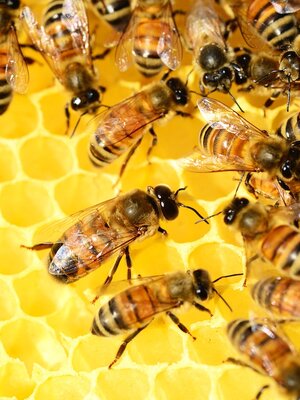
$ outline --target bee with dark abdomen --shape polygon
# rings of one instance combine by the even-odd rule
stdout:
[[[230,358],[227,360],[238,365],[246,366],[258,372],[273,378],[275,382],[289,394],[296,395],[297,400],[300,398],[300,357],[293,347],[283,336],[279,335],[275,328],[270,322],[266,321],[237,319],[229,323],[227,329],[228,336],[235,349],[244,356],[247,361],[245,362]],[[256,398],[260,397],[262,390]]]
[[[170,78],[166,80],[163,78],[160,82],[154,83],[146,87],[134,95],[113,106],[107,111],[101,114],[96,131],[91,137],[89,151],[89,157],[95,166],[102,167],[111,163],[123,154],[128,151],[127,157],[122,165],[119,177],[121,177],[130,158],[141,142],[146,128],[150,126],[149,132],[153,135],[153,140],[152,145],[148,152],[148,157],[153,146],[157,141],[156,135],[152,127],[154,122],[163,118],[167,115],[177,114],[182,115],[178,108],[186,105],[189,100],[189,91],[185,84],[178,78]]]
[[[276,207],[266,206],[258,202],[254,203],[250,203],[248,199],[236,197],[223,212],[225,224],[235,227],[242,235],[244,241],[247,258],[247,264],[246,279],[249,272],[250,265],[255,259],[259,258],[269,263],[284,274],[296,279],[300,280],[300,231],[294,226],[294,221],[299,219],[299,203],[288,207]]]
[[[121,71],[126,71],[133,60],[140,73],[148,77],[158,74],[164,65],[173,71],[180,66],[182,57],[182,47],[179,33],[174,20],[172,8],[170,0],[137,0],[137,3],[133,10],[131,18],[120,39],[116,49],[116,63]]]
[[[253,298],[260,306],[264,308],[274,316],[279,318],[300,319],[300,281],[285,277],[273,276],[259,280],[252,288],[251,293]]]
[[[160,185],[153,187],[148,187],[147,192],[137,189],[81,211],[55,224],[51,230],[62,231],[61,237],[55,242],[48,242],[37,244],[28,249],[37,250],[51,248],[48,263],[49,274],[66,283],[74,282],[93,271],[118,252],[117,259],[106,280],[105,285],[109,284],[123,256],[125,255],[128,271],[128,279],[131,279],[131,260],[129,254],[129,246],[136,241],[141,241],[159,232],[166,234],[165,230],[160,227],[159,223],[160,219],[173,220],[178,217],[179,207],[185,207],[192,210],[201,217],[199,213],[191,207],[184,205],[176,199],[180,189],[173,193],[167,185]]]
[[[226,305],[230,308],[228,304],[214,287],[213,283],[224,278],[242,275],[240,274],[234,274],[221,277],[212,282],[207,271],[200,269],[191,271],[183,272],[175,272],[163,275],[155,276],[148,278],[143,278],[142,283],[132,286],[112,297],[108,302],[101,306],[92,324],[92,334],[100,336],[111,336],[129,332],[130,334],[120,347],[114,360],[109,366],[110,369],[122,355],[128,343],[140,332],[147,327],[157,314],[165,312],[178,327],[184,332],[195,338],[171,311],[181,306],[185,303],[190,303],[198,309],[207,312],[211,315],[213,314],[199,302],[207,300],[215,293],[224,301]]]
[[[82,0],[51,0],[48,5],[44,13],[42,24],[39,25],[32,11],[29,7],[24,7],[21,14],[23,20],[27,28],[30,37],[33,43],[42,54],[53,71],[56,77],[67,90],[73,93],[71,101],[71,108],[76,111],[93,113],[99,108],[100,102],[100,94],[95,75],[93,65],[89,41],[89,33],[88,22],[84,4]],[[69,114],[68,107],[66,107],[67,124],[69,125]]]
[[[131,15],[131,8],[129,0],[89,0],[93,5],[97,11],[103,18],[106,22],[112,26],[116,31],[121,33],[126,27],[130,19]]]
[[[29,79],[27,66],[18,42],[14,22],[15,17],[17,16],[16,13],[20,6],[20,0],[11,0],[9,1],[2,1],[0,5],[0,115],[4,113],[10,105],[14,91],[20,93],[24,93],[27,88]]]

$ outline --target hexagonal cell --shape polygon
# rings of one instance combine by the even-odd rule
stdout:
[[[51,215],[53,207],[50,195],[44,187],[38,183],[27,181],[20,181],[15,183],[6,185],[2,190],[0,197],[0,207],[3,215],[6,220],[11,223],[19,226],[26,227],[42,221]]]
[[[52,92],[47,94],[41,98],[40,102],[40,106],[43,113],[43,126],[51,133],[63,136],[65,135],[67,126],[67,121],[64,110],[66,105],[70,100],[70,94],[65,90],[61,87],[57,87],[57,92]],[[72,121],[70,133],[72,131],[73,123],[73,116],[79,114],[72,113]]]
[[[209,376],[203,369],[195,367],[171,368],[167,368],[157,375],[155,382],[155,398],[160,399],[166,398],[170,400],[186,399],[185,398],[197,400],[206,400],[210,398],[211,384]]]
[[[27,135],[33,131],[36,127],[38,122],[38,117],[37,112],[34,105],[28,96],[20,95],[14,93],[13,99],[8,109],[1,117],[1,127],[0,136],[6,138],[11,139],[15,139],[20,138]]]
[[[7,320],[11,318],[16,314],[18,307],[16,299],[16,296],[13,290],[5,281],[1,279],[0,282],[0,304],[2,305],[0,309],[0,321],[3,320]]]
[[[26,242],[24,234],[20,231],[11,227],[9,228],[0,228],[0,239],[1,243],[0,250],[0,273],[5,275],[16,274],[23,270],[31,263],[33,258],[33,254],[29,251],[19,247]]]
[[[99,399],[114,400],[132,400],[133,398],[136,400],[144,400],[149,394],[150,388],[146,373],[136,369],[129,369],[125,368],[121,370],[115,369],[99,373],[96,384],[95,393]]]
[[[56,185],[55,192],[55,197],[63,211],[68,215],[80,210],[108,199],[107,197],[103,198],[104,193],[112,192],[111,183],[104,177],[87,176],[82,174],[77,174],[66,178]],[[113,192],[110,198],[114,197]]]
[[[20,158],[24,172],[31,178],[45,180],[52,180],[63,176],[71,170],[73,166],[72,154],[69,147],[64,142],[53,137],[35,137],[28,140],[24,143],[20,150]]]
[[[35,396],[35,400],[51,400],[64,399],[81,400],[87,397],[89,393],[91,384],[88,378],[82,376],[74,375],[62,375],[58,376],[50,377],[40,385],[36,391]]]
[[[36,384],[31,379],[24,365],[17,361],[10,361],[0,367],[0,394],[1,398],[7,397],[12,398],[16,398],[21,400],[27,398],[32,392]]]
[[[69,291],[66,287],[53,280],[49,275],[46,269],[38,271],[33,271],[27,275],[14,280],[14,286],[20,301],[20,305],[23,311],[28,315],[37,316],[47,315],[63,308],[64,304],[67,304],[70,296]]]
[[[16,176],[18,169],[16,157],[10,147],[3,143],[0,143],[0,182],[12,180]]]
[[[2,343],[5,350],[10,357],[20,359],[26,366],[30,372],[34,364],[37,363],[42,367],[49,370],[58,370],[66,361],[66,354],[64,349],[58,341],[53,332],[43,323],[28,319],[20,318],[18,320],[12,321],[1,327],[0,328],[0,334]]]

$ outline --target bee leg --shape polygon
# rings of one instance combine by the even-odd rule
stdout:
[[[65,135],[68,135],[68,133],[70,125],[70,116],[69,105],[68,102],[65,106],[65,110],[66,122],[66,128]]]
[[[132,263],[131,258],[129,252],[129,247],[126,247],[125,250],[125,255],[127,267],[127,278],[130,282],[131,281],[132,275]]]
[[[121,166],[120,173],[119,171],[119,176],[117,180],[114,185],[114,187],[118,184],[123,174],[130,159],[133,155],[137,148],[140,144],[142,140],[142,136],[131,148],[126,157],[126,158]]]
[[[270,387],[270,385],[264,385],[264,387],[263,385],[257,394],[255,398],[255,400],[259,400],[264,391]]]
[[[168,235],[167,231],[159,226],[158,228],[158,232],[159,232],[166,236]]]
[[[262,372],[257,369],[251,365],[246,363],[246,362],[230,357],[223,362],[226,362],[234,364],[240,366],[249,368],[258,373],[261,375],[263,375]]]
[[[99,60],[99,59],[101,60],[105,58],[111,51],[112,49],[110,48],[105,49],[102,53],[101,53],[94,55],[92,55],[92,60]]]
[[[282,93],[279,91],[274,91],[271,95],[266,101],[264,104],[264,115],[266,110],[266,108],[270,107],[279,96]]]
[[[257,192],[256,192],[255,188],[251,185],[250,181],[252,176],[252,173],[250,172],[248,173],[247,174],[245,180],[245,185],[249,193],[250,193],[256,197],[254,198],[258,198]]]
[[[177,110],[176,113],[177,116],[192,118],[194,118],[192,114],[184,112]]]
[[[112,268],[103,285],[104,286],[106,286],[110,284],[117,269],[123,256],[126,251],[126,249],[121,251],[120,252]]]
[[[208,309],[202,305],[196,302],[192,302],[192,305],[199,310],[202,311],[209,313],[209,314],[212,318],[213,315],[209,309]]]
[[[118,361],[124,352],[129,342],[133,340],[138,334],[148,326],[151,321],[149,323],[144,326],[140,328],[135,331],[125,339],[119,348],[116,355],[114,359],[108,367],[110,370],[114,364]]]
[[[260,255],[256,254],[254,255],[248,259],[247,258],[246,265],[246,269],[245,278],[243,283],[243,287],[245,287],[247,286],[247,282],[250,272],[250,266],[255,260],[259,258],[259,256]]]
[[[166,313],[170,318],[178,327],[179,329],[185,333],[189,334],[193,339],[194,340],[196,340],[196,337],[193,336],[185,325],[182,324],[176,315],[169,311],[166,312]]]
[[[37,251],[51,248],[54,244],[53,242],[43,242],[45,243],[40,243],[33,246],[30,246],[22,245],[19,247],[24,248],[29,250],[33,250]]]
[[[147,156],[147,160],[149,164],[151,163],[149,159],[150,157],[150,155],[153,149],[153,147],[157,145],[157,136],[152,126],[149,130],[149,133],[152,135],[153,139],[152,137],[152,142],[149,148],[148,147]]]
[[[223,37],[225,41],[228,40],[228,39],[232,33],[236,30],[238,26],[237,19],[235,18],[231,19],[229,19],[229,20],[225,22],[225,32],[223,33]]]

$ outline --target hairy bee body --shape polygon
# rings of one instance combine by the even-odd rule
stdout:
[[[131,13],[130,0],[90,0],[98,12],[104,19],[107,23],[111,25],[116,31],[121,32],[125,29],[130,19]]]
[[[287,277],[275,277],[271,277],[260,280],[253,286],[251,293],[254,300],[262,307],[266,309],[275,316],[291,318],[300,318],[300,282]]]
[[[281,387],[285,388],[288,393],[293,394],[300,395],[300,358],[287,340],[282,337],[270,326],[262,322],[238,319],[229,323],[227,329],[228,336],[235,348],[249,361],[249,365],[274,379]]]

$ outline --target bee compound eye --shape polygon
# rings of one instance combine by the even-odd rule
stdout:
[[[20,6],[20,0],[7,0],[6,4],[7,6],[8,7],[12,9],[18,9]]]
[[[173,195],[173,193],[168,186],[164,185],[159,185],[154,188],[154,193],[159,202],[161,212],[166,220],[172,220],[176,218],[178,216],[179,212],[177,203]]]

